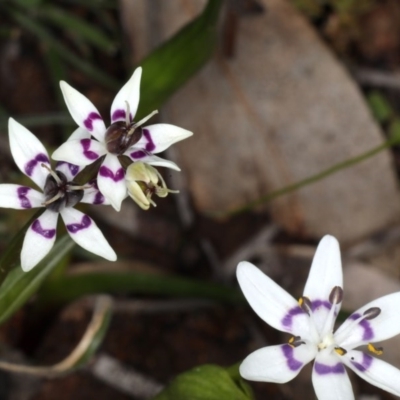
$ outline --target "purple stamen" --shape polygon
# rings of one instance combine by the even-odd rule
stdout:
[[[66,226],[67,230],[71,233],[76,233],[81,230],[88,228],[91,224],[91,219],[86,215],[84,215],[80,223],[68,224]]]
[[[38,219],[34,221],[31,227],[33,231],[34,231],[42,236],[47,239],[51,239],[55,236],[56,232],[56,230],[54,229],[44,229],[41,225],[40,221]]]
[[[101,116],[98,113],[94,112],[90,112],[88,116],[83,122],[87,130],[91,132],[93,129],[93,121],[98,120],[102,120]]]
[[[49,159],[46,154],[40,153],[39,154],[35,156],[35,158],[26,163],[24,169],[26,174],[31,177],[33,173],[34,168],[36,167],[38,163],[50,163]]]
[[[99,174],[103,177],[109,178],[113,180],[115,182],[117,182],[123,179],[124,179],[124,170],[121,168],[116,171],[114,175],[113,171],[107,167],[103,165],[102,165],[99,170]]]

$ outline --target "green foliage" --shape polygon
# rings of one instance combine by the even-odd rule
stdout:
[[[387,122],[387,121],[394,116],[394,112],[392,108],[386,98],[377,91],[372,91],[367,97],[368,103],[374,115],[378,122],[383,123]]]
[[[159,108],[164,103],[168,97],[180,87],[205,64],[213,53],[217,40],[217,27],[219,12],[223,3],[223,0],[210,0],[202,14],[187,25],[168,41],[161,46],[140,63],[143,68],[143,74],[141,84],[142,90],[138,114],[140,118]]]
[[[152,400],[245,400],[250,400],[254,398],[246,384],[239,378],[239,381],[235,380],[226,369],[215,365],[204,365],[195,368],[176,377],[168,387]]]
[[[9,273],[0,289],[0,324],[11,316],[33,295],[48,276],[63,260],[70,252],[74,244],[67,234],[64,237],[58,240],[48,255],[34,268],[28,272],[23,272],[21,268],[15,268]]]

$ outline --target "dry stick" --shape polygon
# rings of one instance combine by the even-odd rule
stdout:
[[[260,198],[245,205],[245,206],[234,209],[225,213],[216,213],[211,216],[222,218],[237,215],[251,210],[257,206],[268,202],[283,195],[293,192],[303,187],[318,181],[341,170],[349,167],[365,160],[384,150],[400,143],[400,137],[395,137],[388,140],[382,144],[364,153],[355,157],[339,163],[321,172],[297,182],[272,192]]]

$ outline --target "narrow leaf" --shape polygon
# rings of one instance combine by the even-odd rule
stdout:
[[[159,108],[167,99],[170,95],[180,87],[202,67],[209,59],[213,53],[217,40],[217,27],[219,12],[223,2],[222,0],[210,0],[201,15],[188,24],[169,40],[153,52],[144,60],[140,64],[143,68],[143,72],[141,84],[142,89],[138,115],[139,119],[154,110]]]
[[[100,83],[105,86],[115,89],[120,88],[120,83],[113,78],[71,51],[65,46],[58,39],[53,36],[51,32],[41,25],[37,23],[32,19],[27,17],[21,13],[9,10],[10,14],[22,28],[36,36],[40,41],[54,49],[59,55],[64,60],[83,72],[92,79]]]
[[[0,323],[2,323],[16,312],[37,290],[43,282],[52,271],[63,259],[67,255],[74,245],[74,243],[67,234],[57,241],[50,253],[35,267],[30,272],[23,272],[21,268],[14,268],[7,276],[0,290]]]
[[[239,304],[244,303],[244,298],[239,290],[215,284],[173,276],[158,275],[149,273],[142,273],[130,271],[118,271],[114,272],[98,271],[91,272],[71,273],[56,279],[47,282],[40,294],[42,304],[48,303],[52,305],[57,304],[63,304],[85,295],[102,293],[119,294],[123,294],[127,293],[134,294],[157,295],[179,297],[194,297],[214,300],[228,303]]]
[[[215,365],[203,365],[180,375],[172,381],[168,387],[152,400],[244,400],[249,400],[253,398],[249,392],[245,393],[240,386],[237,385],[225,369]]]
[[[56,25],[65,30],[67,34],[72,35],[81,41],[98,48],[101,50],[110,54],[116,51],[116,46],[114,42],[108,38],[106,34],[105,34],[93,24],[75,16],[64,9],[53,5],[47,4],[46,7],[42,7],[39,14],[42,18]]]

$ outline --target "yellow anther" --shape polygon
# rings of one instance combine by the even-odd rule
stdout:
[[[334,350],[335,352],[341,356],[345,355],[347,352],[346,350],[340,347],[336,347]]]
[[[290,338],[288,342],[290,344],[291,344],[295,341],[295,337],[294,336]]]
[[[379,347],[380,348],[376,348],[373,344],[369,343],[368,342],[368,346],[367,346],[369,351],[374,354],[379,356],[383,354],[383,348]]]

